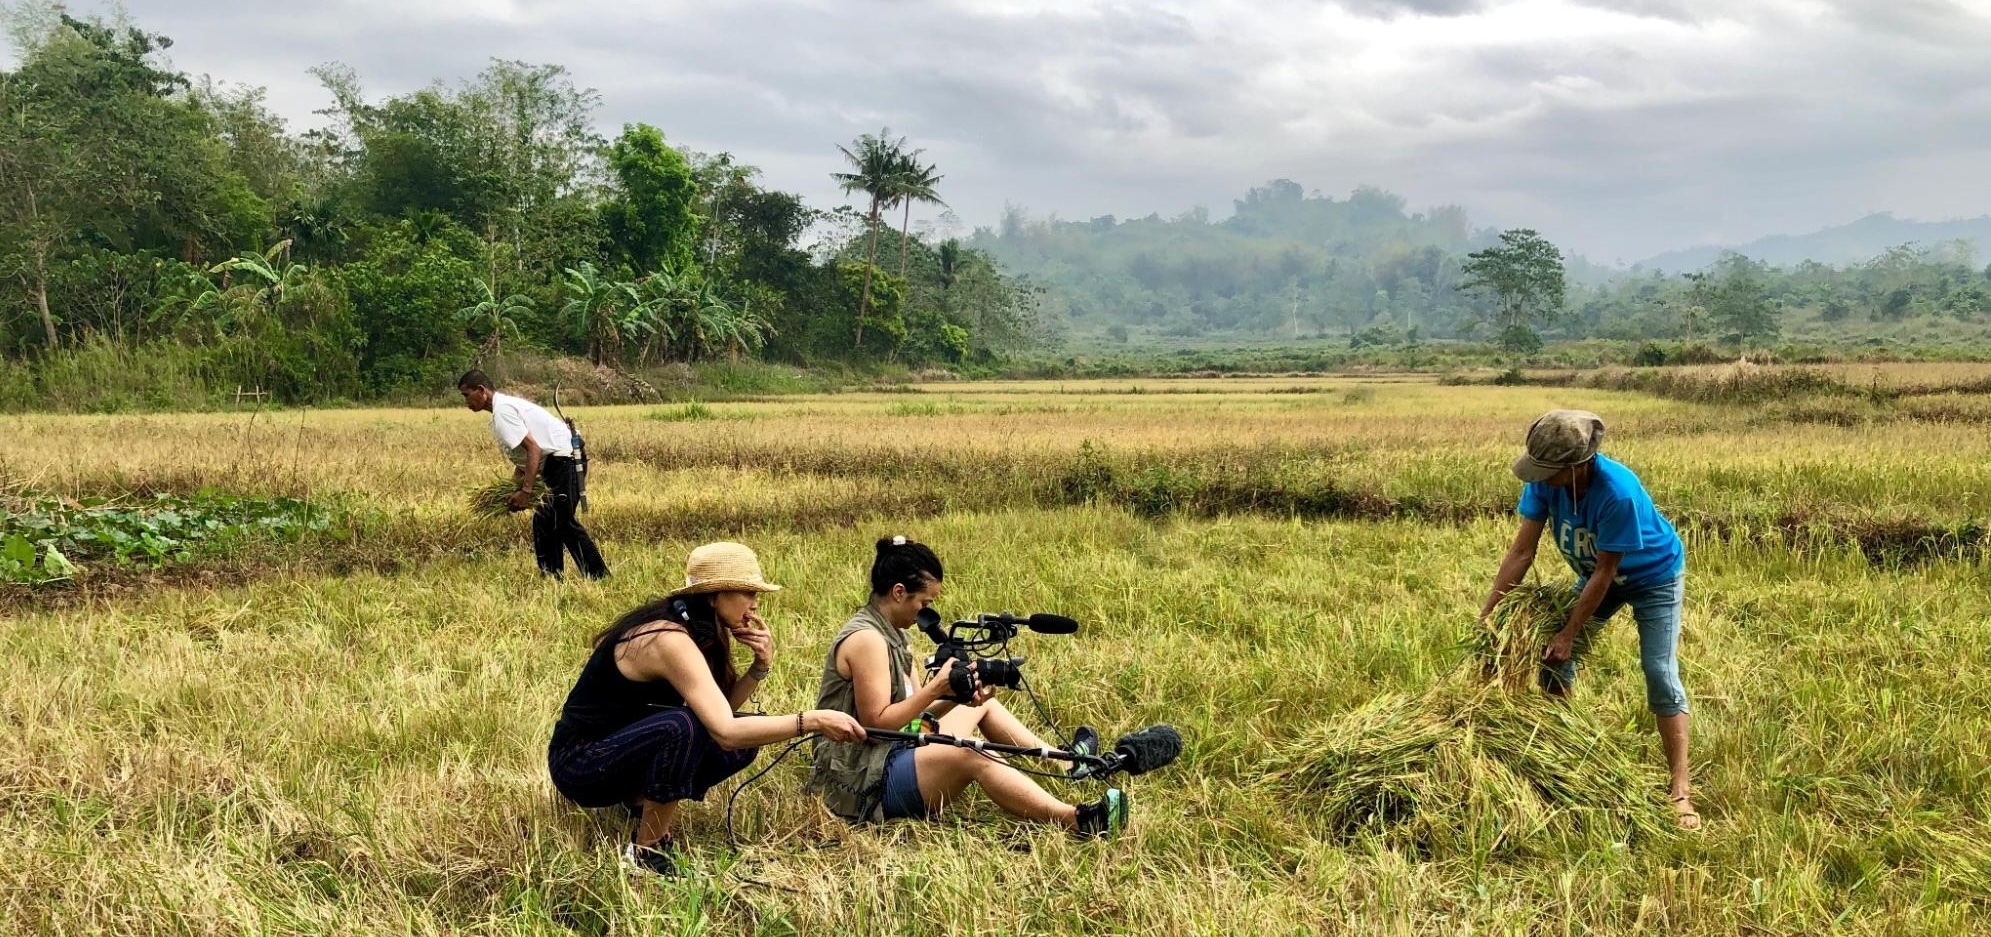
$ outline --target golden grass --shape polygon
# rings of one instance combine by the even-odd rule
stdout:
[[[1367,383],[1373,394],[1273,393],[1277,378],[1244,393],[1083,395],[1030,386],[926,385],[916,392],[709,405],[728,419],[658,422],[642,407],[576,413],[598,453],[654,453],[655,461],[600,460],[589,522],[617,576],[556,586],[535,578],[522,523],[471,520],[460,493],[501,466],[481,416],[453,410],[118,417],[0,417],[0,476],[10,485],[77,491],[156,483],[349,498],[379,515],[357,528],[357,546],[403,558],[391,570],[327,574],[309,547],[259,559],[241,585],[166,587],[0,617],[0,934],[1060,933],[1263,934],[1973,933],[1991,924],[1991,801],[1984,712],[1991,706],[1991,581],[1982,558],[1879,567],[1849,545],[1699,537],[1690,547],[1683,669],[1695,710],[1695,768],[1706,832],[1617,850],[1582,837],[1515,855],[1491,826],[1434,855],[1377,835],[1327,836],[1312,802],[1263,784],[1265,768],[1310,728],[1343,725],[1377,700],[1422,694],[1460,666],[1457,642],[1513,529],[1506,517],[1316,521],[1253,515],[1142,520],[1119,508],[1016,500],[996,460],[1069,459],[1086,440],[1112,454],[1158,453],[1193,466],[1246,440],[1292,446],[1302,474],[1388,494],[1510,502],[1517,490],[1504,471],[1528,418],[1550,405],[1589,405],[1613,422],[1609,449],[1639,470],[1670,511],[1916,518],[1954,524],[1985,513],[1991,441],[1967,425],[1821,426],[1595,390]],[[944,612],[1058,610],[1086,623],[1075,637],[1023,636],[1014,647],[1061,729],[1086,720],[1109,736],[1156,721],[1178,724],[1189,742],[1179,763],[1136,780],[1133,835],[1102,845],[1009,823],[978,797],[942,823],[847,830],[797,792],[803,767],[786,763],[740,798],[741,851],[725,848],[720,799],[686,811],[692,878],[634,885],[613,865],[619,824],[560,803],[543,774],[547,731],[595,628],[680,579],[689,547],[720,536],[747,540],[786,589],[766,604],[781,649],[763,703],[777,713],[811,701],[826,639],[859,601],[871,540],[894,532],[932,542],[950,566]],[[1656,795],[1659,765],[1628,620],[1601,632],[1572,710],[1621,739]],[[836,465],[883,451],[928,453],[945,471],[893,476]],[[801,454],[823,470],[796,473],[777,460]]]
[[[470,490],[466,498],[467,507],[474,516],[487,519],[499,518],[520,511],[512,506],[511,500],[519,490],[519,486],[508,474]],[[548,489],[543,479],[537,479],[533,489],[535,499],[543,497]]]
[[[628,462],[653,457],[659,470],[722,464],[751,470],[793,453],[905,453],[968,466],[992,455],[1020,460],[1069,459],[1087,442],[1113,454],[1158,453],[1193,463],[1203,454],[1266,446],[1295,446],[1309,469],[1327,474],[1348,490],[1482,503],[1513,497],[1508,479],[1485,468],[1512,458],[1529,418],[1553,406],[1583,406],[1606,414],[1612,429],[1606,451],[1638,468],[1660,501],[1679,511],[1760,514],[1860,513],[1954,521],[1991,515],[1991,434],[1975,423],[1899,422],[1855,427],[1774,421],[1754,411],[1678,404],[1632,394],[1569,388],[1453,388],[1427,384],[1371,385],[1373,397],[1346,404],[1336,394],[1134,395],[1062,398],[1054,393],[991,393],[975,385],[927,385],[914,394],[859,394],[711,405],[713,411],[740,419],[659,423],[649,407],[594,408],[576,414],[601,458],[593,489],[600,505],[646,496],[652,475]],[[104,417],[0,416],[0,472],[23,485],[61,491],[90,491],[142,485],[281,493],[352,492],[408,510],[429,510],[438,490],[459,490],[498,464],[482,416],[453,409]],[[935,406],[935,415],[899,410],[910,401]]]
[[[1487,856],[1542,859],[1566,854],[1664,844],[1676,834],[1675,822],[1657,792],[1666,782],[1656,767],[1635,760],[1636,741],[1543,694],[1541,648],[1567,621],[1574,603],[1568,586],[1523,584],[1508,593],[1485,623],[1471,629],[1463,645],[1468,652],[1460,668],[1420,694],[1385,694],[1300,734],[1272,755],[1263,766],[1267,788],[1295,797],[1297,814],[1319,823],[1323,835],[1347,841],[1370,835],[1424,858]],[[1573,648],[1572,661],[1582,663],[1595,636],[1587,629]]]

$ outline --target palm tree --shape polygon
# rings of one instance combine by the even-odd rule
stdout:
[[[910,211],[914,202],[946,205],[938,196],[935,186],[944,178],[936,173],[937,166],[919,162],[923,149],[903,153],[898,171],[893,174],[892,199],[905,207],[901,230],[900,271],[901,280],[907,276]]]
[[[446,231],[451,219],[446,213],[436,210],[430,209],[410,213],[404,220],[409,234],[416,244],[425,245],[439,237]]]
[[[963,254],[959,240],[955,238],[950,238],[941,243],[938,248],[939,278],[943,291],[950,290],[964,268],[966,259]]]
[[[350,241],[350,231],[340,212],[340,206],[332,198],[322,198],[308,203],[298,202],[291,206],[284,220],[284,225],[294,240],[295,253],[311,260],[321,262],[336,255]]]
[[[900,170],[905,139],[889,140],[889,129],[884,127],[879,135],[863,134],[853,144],[854,148],[839,145],[838,149],[851,165],[853,171],[831,174],[846,193],[862,191],[870,198],[867,218],[869,229],[866,265],[854,346],[861,347],[875,261],[875,251],[881,211],[892,199],[895,188],[895,178]]]

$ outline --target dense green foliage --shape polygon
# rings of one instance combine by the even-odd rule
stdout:
[[[754,356],[796,364],[932,366],[989,360],[1032,339],[1035,294],[974,247],[931,243],[882,223],[882,209],[937,199],[938,173],[903,142],[869,137],[882,171],[860,187],[873,199],[868,217],[811,208],[797,196],[760,187],[754,167],[672,146],[658,127],[630,124],[611,143],[595,131],[598,97],[557,66],[498,60],[467,83],[369,99],[353,71],[337,65],[314,70],[332,99],[329,128],[293,134],[254,89],[226,89],[176,73],[161,58],[171,41],[121,21],[80,20],[51,5],[8,9],[19,65],[0,78],[0,365],[25,371],[0,383],[34,385],[22,397],[56,396],[48,380],[77,349],[110,346],[143,357],[169,345],[200,386],[262,388],[280,401],[322,401],[435,391],[473,363],[503,374],[507,349],[576,356],[618,368]],[[863,327],[877,338],[852,342]]]

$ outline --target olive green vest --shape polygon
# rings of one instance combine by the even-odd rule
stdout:
[[[839,743],[819,735],[814,739],[811,775],[804,790],[820,793],[827,809],[852,822],[883,821],[882,796],[886,762],[894,746],[886,743]],[[895,704],[907,698],[906,675],[912,670],[912,656],[906,631],[895,627],[868,605],[853,615],[830,644],[819,686],[817,708],[838,710],[857,717],[854,689],[851,680],[839,673],[836,664],[838,649],[846,638],[867,628],[876,631],[885,639],[892,671],[891,702]]]

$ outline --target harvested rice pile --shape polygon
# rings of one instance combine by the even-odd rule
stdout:
[[[472,489],[468,497],[469,508],[474,515],[484,518],[498,518],[514,512],[507,502],[518,489],[517,485],[510,477],[506,476],[485,485]],[[534,496],[535,502],[546,494],[548,489],[543,479],[537,479],[535,483]]]
[[[1339,838],[1379,835],[1388,845],[1425,855],[1538,855],[1657,840],[1675,835],[1676,826],[1665,800],[1663,773],[1635,757],[1621,735],[1597,726],[1581,709],[1557,702],[1538,690],[1541,647],[1565,624],[1573,596],[1566,587],[1521,586],[1502,601],[1490,624],[1467,640],[1473,657],[1460,671],[1421,696],[1387,695],[1291,741],[1269,764],[1265,782],[1292,796],[1291,802]],[[1574,649],[1579,660],[1588,648],[1587,634]]]

